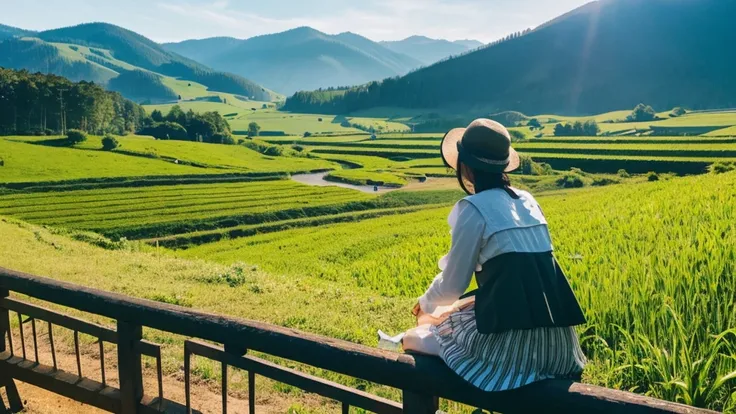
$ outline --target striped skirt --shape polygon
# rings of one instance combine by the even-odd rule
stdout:
[[[555,378],[576,378],[582,373],[586,360],[579,343],[574,327],[537,328],[529,330],[514,330],[496,334],[481,334],[477,330],[473,303],[448,316],[444,321],[430,328],[441,347],[440,356],[451,369],[467,381],[482,390],[492,392],[514,389],[538,381]]]

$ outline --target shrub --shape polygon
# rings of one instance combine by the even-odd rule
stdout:
[[[111,151],[119,147],[120,145],[117,139],[111,134],[105,134],[105,135],[102,139],[102,146],[103,150],[110,151]]]
[[[5,162],[3,158],[0,158],[0,167],[3,167],[5,164]]]
[[[624,169],[619,169],[617,173],[618,176],[622,178],[630,178],[630,174]]]
[[[221,133],[215,133],[211,138],[210,142],[213,143],[229,145],[234,145],[235,141],[233,137],[229,134]]]
[[[596,178],[592,183],[593,186],[603,186],[620,183],[617,180],[609,178]]]
[[[45,135],[49,136],[56,135],[56,131],[52,130],[53,129],[46,128],[44,131]]]
[[[138,134],[152,136],[157,139],[186,140],[190,140],[189,136],[186,129],[178,123],[166,121],[166,122],[157,123],[152,126],[146,127],[141,130]]]
[[[70,129],[72,130],[67,131],[67,141],[69,145],[72,145],[83,142],[87,140],[87,136],[86,132],[80,130],[74,129]]]
[[[680,107],[676,107],[671,111],[670,116],[671,117],[678,117],[683,115],[687,113],[686,112],[684,108]]]
[[[519,170],[522,174],[529,175],[544,175],[548,174],[551,169],[548,164],[541,164],[534,162],[532,158],[525,154],[519,154],[520,160],[520,166]]]
[[[324,119],[320,117],[319,119],[318,117],[318,122],[322,122],[323,120]]]
[[[346,119],[347,120],[343,120],[340,124],[341,127],[350,128],[352,126],[350,122]]]
[[[303,152],[304,151],[304,147],[300,145],[292,145],[292,149],[299,152]]]
[[[557,186],[564,188],[580,188],[584,186],[584,184],[582,180],[579,176],[571,174],[567,174],[562,177],[556,181]]]
[[[312,133],[307,131],[308,132],[304,132],[303,137],[311,137],[312,135]]]
[[[730,162],[724,162],[720,161],[713,164],[708,167],[709,172],[713,174],[720,174],[725,173],[736,170],[736,163]]]
[[[522,141],[526,139],[526,135],[522,132],[517,130],[509,130],[510,137],[512,142],[521,141]]]
[[[648,181],[658,181],[659,179],[659,175],[655,172],[649,172],[647,176]]]

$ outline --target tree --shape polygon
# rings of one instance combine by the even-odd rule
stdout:
[[[541,123],[539,122],[537,118],[533,118],[528,121],[527,126],[529,126],[531,128],[541,129],[542,127]]]
[[[656,118],[656,113],[652,107],[641,103],[637,105],[630,115],[627,117],[627,121],[632,122],[642,122],[651,121]]]
[[[248,126],[248,134],[251,138],[252,137],[258,136],[261,129],[261,127],[255,122],[251,122]]]
[[[151,119],[156,122],[163,122],[164,120],[164,118],[162,113],[160,110],[156,109],[157,110],[152,111],[151,115]]]
[[[182,96],[180,95],[178,95],[178,100],[182,100]]]
[[[582,136],[596,136],[600,132],[600,128],[595,120],[587,120],[583,125],[583,131]]]

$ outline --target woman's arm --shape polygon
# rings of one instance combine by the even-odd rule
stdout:
[[[485,222],[480,212],[470,202],[460,201],[457,206],[458,212],[457,220],[452,231],[452,243],[445,268],[434,280],[426,292],[419,300],[420,309],[426,313],[433,313],[437,306],[451,305],[467,290],[475,271],[482,243],[482,238],[485,228]]]

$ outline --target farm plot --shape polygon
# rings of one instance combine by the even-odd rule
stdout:
[[[87,190],[58,193],[28,194],[16,194],[0,197],[0,213],[16,217],[30,222],[66,228],[95,231],[113,238],[123,237],[134,238],[158,237],[173,234],[289,219],[350,211],[371,206],[375,196],[352,190],[334,187],[310,187],[290,181],[271,181],[255,183],[233,183],[206,185],[160,186],[130,189]]]

